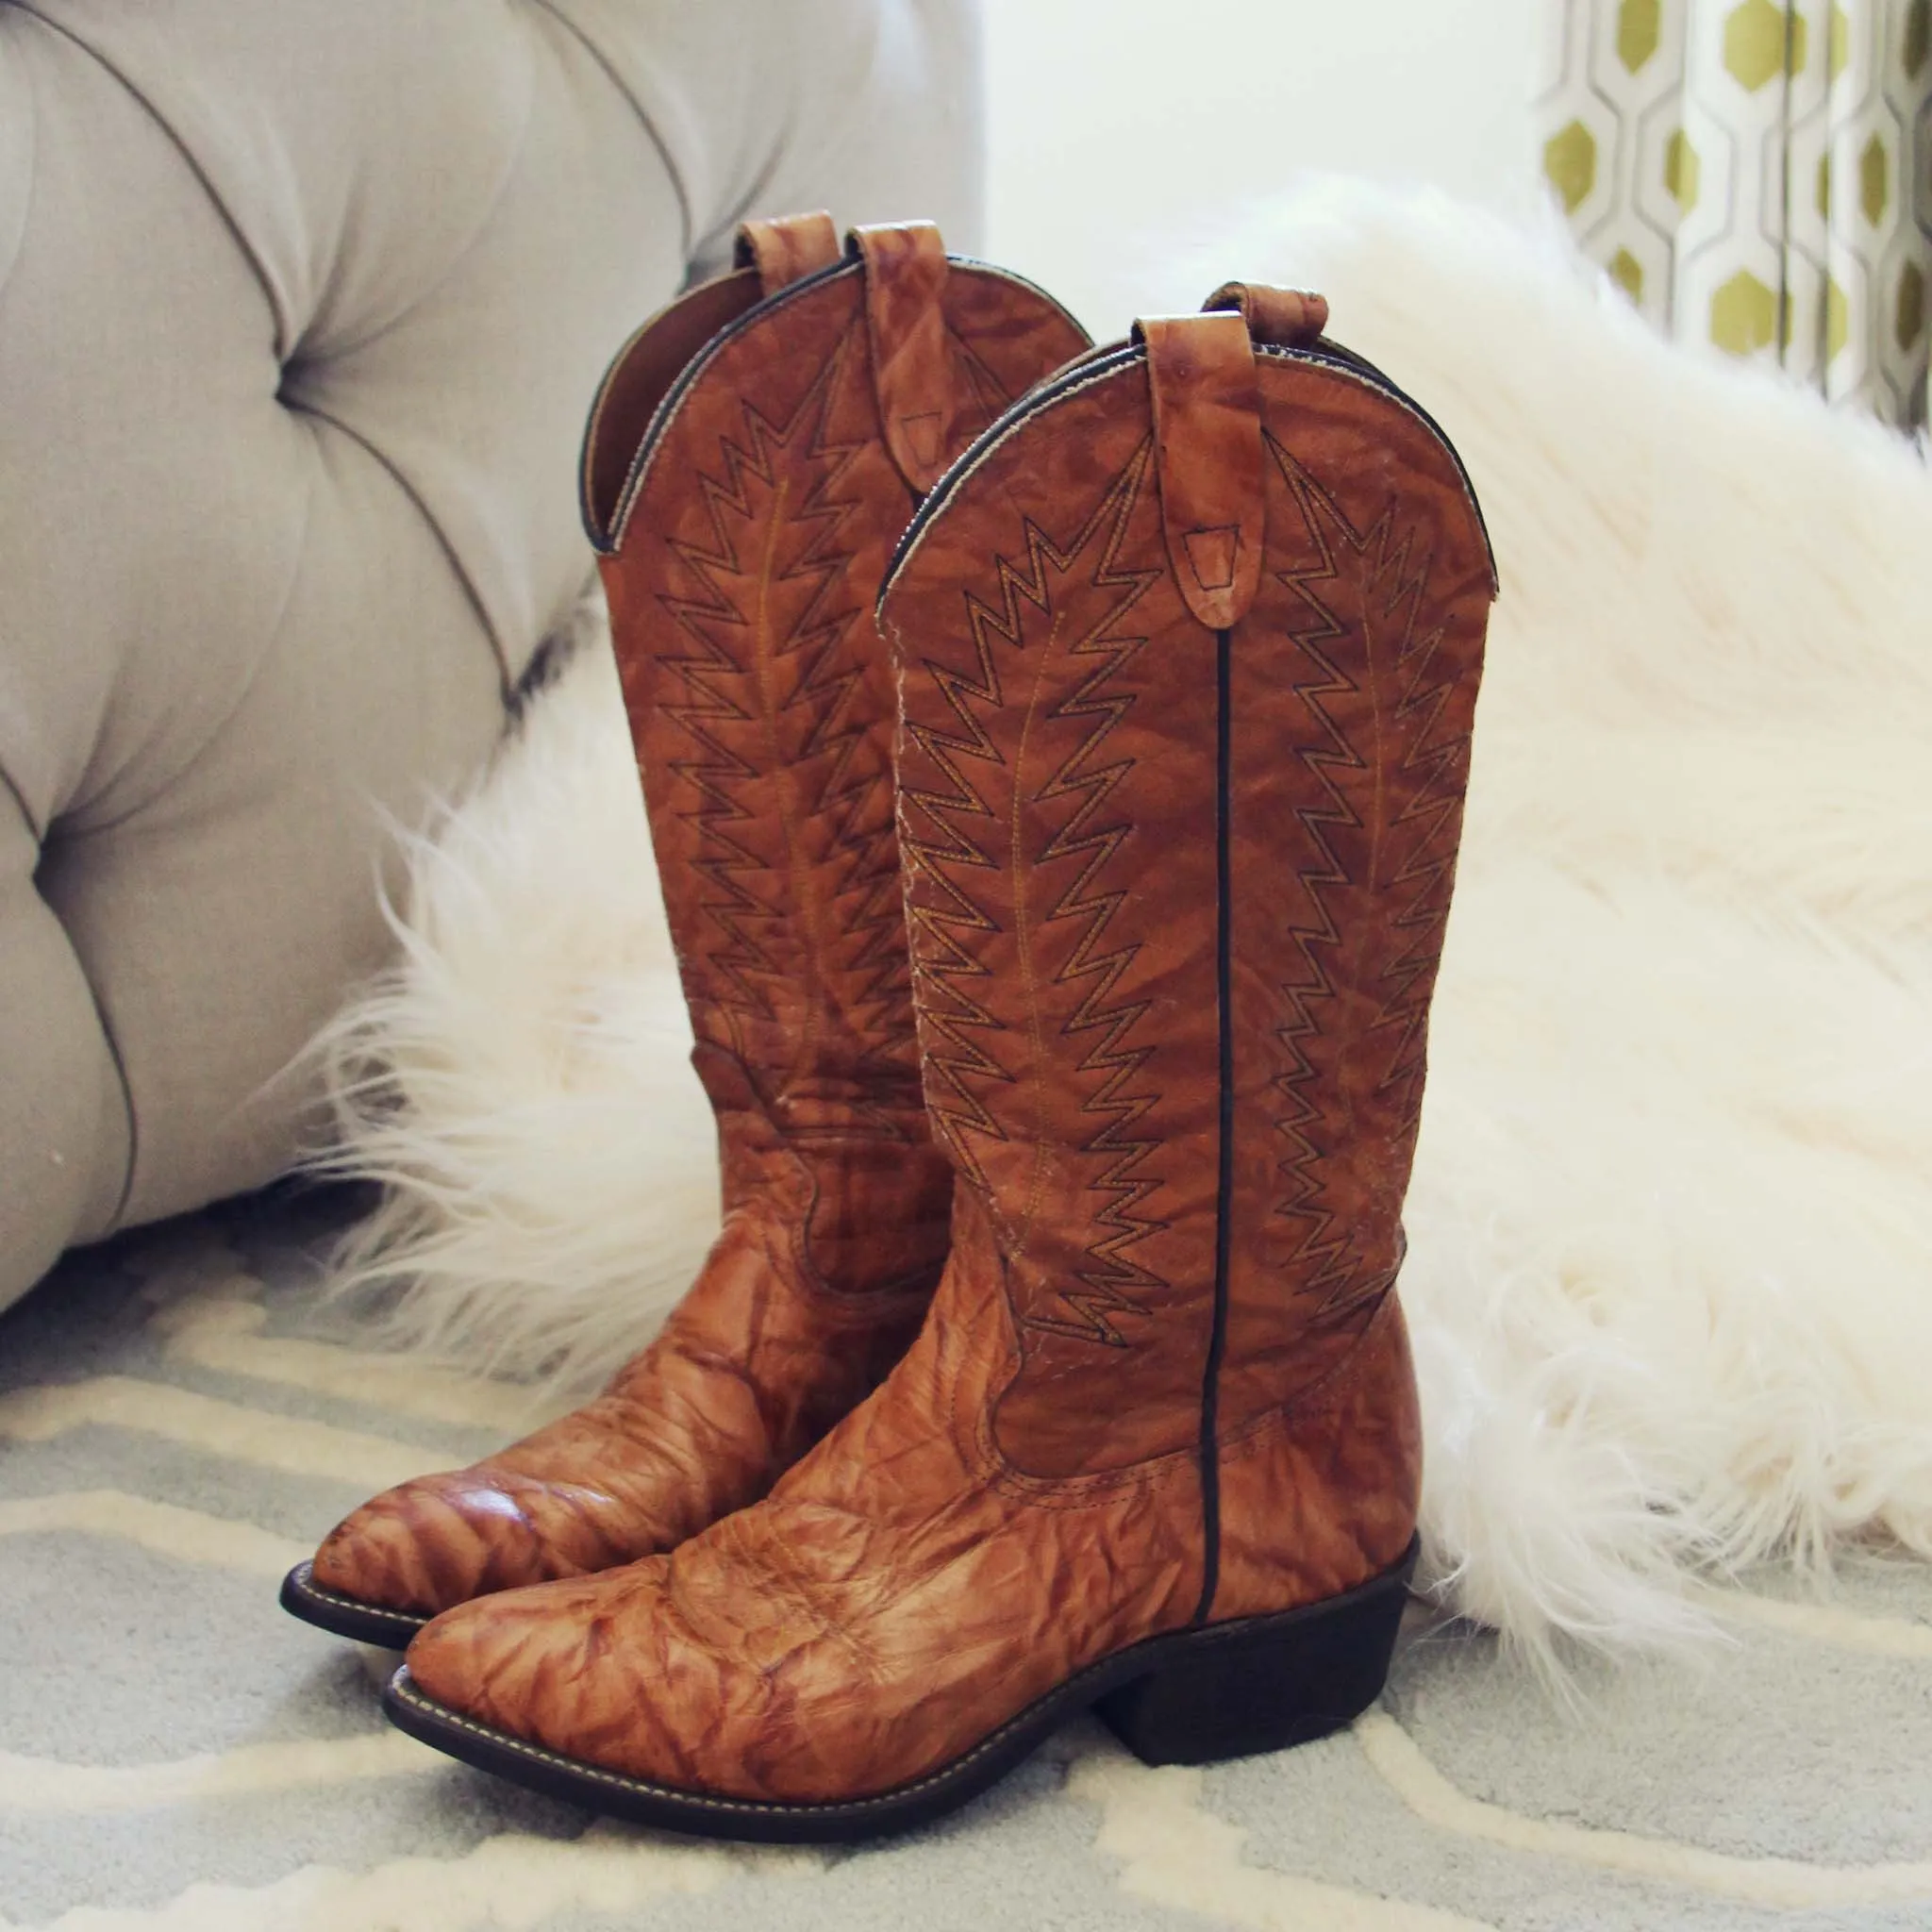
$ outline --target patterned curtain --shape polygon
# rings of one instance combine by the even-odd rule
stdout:
[[[1551,0],[1546,72],[1539,95],[1543,172],[1587,251],[1668,334],[1775,362],[1829,396],[1906,426],[1925,422],[1928,277],[1932,277],[1932,0]]]

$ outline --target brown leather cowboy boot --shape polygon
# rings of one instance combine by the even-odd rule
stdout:
[[[1291,1743],[1348,1721],[1380,1690],[1413,1557],[1421,1449],[1415,1382],[1393,1282],[1424,1077],[1426,1021],[1451,891],[1492,568],[1471,485],[1439,429],[1383,375],[1320,337],[1325,305],[1273,291],[1225,289],[1203,317],[1143,323],[1133,342],[1061,372],[964,455],[903,539],[881,607],[902,675],[901,814],[925,1094],[961,1187],[951,1258],[924,1330],[888,1380],[758,1504],[658,1559],[462,1607],[419,1635],[386,1701],[400,1726],[463,1759],[583,1804],[686,1831],[776,1840],[845,1839],[921,1822],[980,1790],[1067,1716],[1091,1706],[1148,1762],[1199,1761]]]
[[[586,524],[599,554],[665,902],[697,1041],[694,1060],[720,1124],[724,1226],[697,1279],[656,1339],[594,1402],[477,1465],[400,1485],[357,1510],[284,1585],[286,1607],[342,1635],[401,1644],[433,1613],[487,1591],[598,1570],[666,1549],[756,1498],[884,1375],[917,1332],[947,1249],[951,1172],[929,1138],[921,1100],[893,816],[891,668],[873,611],[891,545],[942,466],[1012,398],[1087,345],[1079,326],[1030,284],[978,263],[949,261],[930,225],[858,230],[844,259],[828,216],[746,225],[737,272],[695,290],[638,333],[607,375],[590,422],[582,473]]]

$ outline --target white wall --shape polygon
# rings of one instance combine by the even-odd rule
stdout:
[[[1104,339],[1121,333],[1129,318],[1096,311],[1104,290],[1120,287],[1123,258],[1146,261],[1147,309],[1192,308],[1208,290],[1167,286],[1176,272],[1173,242],[1213,233],[1241,199],[1275,192],[1300,171],[1328,170],[1434,184],[1489,204],[1526,209],[1538,193],[1527,103],[1547,0],[987,0],[991,179],[989,254],[1044,280]]]

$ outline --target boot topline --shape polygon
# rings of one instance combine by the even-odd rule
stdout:
[[[935,1132],[961,1182],[952,1253],[925,1327],[889,1378],[759,1502],[659,1558],[464,1606],[419,1635],[386,1700],[399,1725],[461,1758],[579,1803],[683,1831],[767,1840],[851,1839],[929,1820],[983,1790],[1070,1715],[1091,1707],[1147,1762],[1196,1762],[1289,1744],[1347,1723],[1383,1686],[1413,1558],[1422,1451],[1415,1382],[1394,1281],[1424,1073],[1426,1025],[1455,868],[1492,566],[1469,479],[1437,426],[1385,376],[1322,337],[1326,305],[1281,291],[1226,288],[1203,316],[1144,322],[1132,341],[1066,369],[981,438],[934,491],[902,542],[881,605],[902,674],[901,820],[924,1088]]]
[[[891,670],[873,608],[892,543],[946,461],[1014,397],[1087,344],[1076,325],[1035,288],[996,269],[949,258],[929,225],[858,230],[844,258],[828,216],[746,225],[737,272],[696,289],[642,329],[614,362],[591,416],[582,475],[586,525],[598,551],[664,898],[697,1042],[693,1059],[719,1123],[724,1229],[697,1278],[658,1336],[593,1402],[478,1464],[405,1483],[358,1508],[284,1583],[285,1607],[342,1635],[401,1646],[430,1615],[486,1592],[602,1570],[667,1549],[753,1500],[879,1381],[917,1332],[947,1251],[951,1172],[929,1136],[921,1102],[893,817]]]

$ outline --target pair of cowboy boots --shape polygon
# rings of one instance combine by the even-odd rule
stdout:
[[[1037,289],[985,265],[947,258],[928,226],[858,230],[844,257],[825,217],[748,226],[736,273],[694,291],[634,338],[605,380],[583,464],[656,851],[724,1167],[724,1232],[660,1336],[589,1407],[475,1467],[406,1484],[358,1509],[284,1586],[291,1609],[348,1635],[413,1642],[384,1701],[398,1725],[464,1760],[596,1808],[690,1832],[774,1840],[843,1840],[919,1823],[982,1790],[1069,1715],[1091,1707],[1148,1762],[1200,1761],[1288,1744],[1345,1724],[1381,1690],[1413,1559],[1422,1442],[1395,1278],[1493,569],[1470,483],[1441,430],[1381,374],[1325,339],[1320,298],[1236,285],[1101,352]]]

